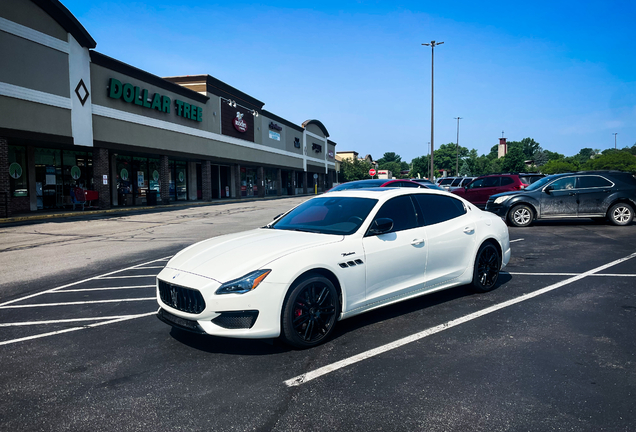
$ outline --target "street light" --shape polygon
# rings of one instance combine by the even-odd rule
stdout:
[[[615,138],[615,151],[617,148],[616,137],[617,133],[613,133],[613,134]]]
[[[455,118],[457,121],[457,150],[456,169],[456,176],[459,176],[458,162],[459,148],[459,120],[463,118],[459,117]]]
[[[444,42],[431,41],[430,43],[424,43],[421,45],[427,46],[431,46],[432,50],[431,77],[431,149],[430,172],[430,178],[434,178],[433,174],[434,172],[434,48],[435,46],[443,44]]]

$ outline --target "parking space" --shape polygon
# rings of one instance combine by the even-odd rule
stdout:
[[[512,258],[495,291],[477,295],[465,287],[458,287],[366,313],[338,323],[333,339],[312,350],[296,351],[276,343],[194,335],[174,330],[155,318],[154,280],[166,257],[22,297],[0,304],[0,356],[5,367],[0,373],[3,388],[0,414],[10,430],[277,430],[425,430],[429,431],[500,430],[630,431],[636,422],[632,396],[636,390],[636,341],[633,337],[636,320],[636,225],[622,228],[578,221],[562,221],[511,229]]]

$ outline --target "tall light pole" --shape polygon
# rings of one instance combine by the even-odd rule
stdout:
[[[431,41],[430,43],[424,43],[421,45],[427,46],[431,46],[432,50],[431,77],[431,149],[430,172],[430,179],[434,179],[434,48],[435,46],[443,44],[444,42]]]
[[[615,149],[617,149],[617,145],[616,138],[617,133],[613,133],[613,134],[615,138]]]
[[[458,176],[459,176],[458,162],[459,148],[459,120],[463,118],[459,117],[455,118],[457,121],[457,153],[456,166],[456,170],[455,175]]]

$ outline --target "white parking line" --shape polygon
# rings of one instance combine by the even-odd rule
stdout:
[[[164,261],[170,259],[171,257],[162,258],[154,260],[134,266],[118,270],[75,282],[58,287],[43,291],[19,298],[2,303],[0,303],[0,307],[11,304],[41,295],[57,291],[68,287],[73,286],[90,281],[99,279],[110,275],[119,273],[124,271],[133,269],[160,261]]]
[[[543,273],[521,272],[501,272],[506,273],[512,275],[517,275],[538,276],[576,276],[582,273]],[[591,274],[588,276],[595,277],[636,277],[636,274]]]
[[[88,292],[92,291],[111,290],[129,289],[146,288],[154,288],[157,286],[153,284],[154,285],[143,285],[133,286],[111,287],[105,287],[78,289],[63,290],[59,290],[53,293],[59,294],[59,293],[82,292]]]
[[[97,317],[81,318],[63,319],[57,320],[35,321],[26,322],[8,323],[0,323],[0,327],[30,326],[33,325],[43,325],[76,322],[93,321],[97,321],[117,319],[130,317],[132,315],[121,315],[119,316]]]
[[[522,238],[520,239],[510,240],[510,243],[518,242],[519,241],[523,241],[524,239]]]
[[[470,321],[513,305],[533,298],[589,276],[630,259],[636,257],[636,253],[633,254],[551,285],[538,290],[464,316],[425,330],[390,343],[367,351],[359,354],[303,374],[285,381],[284,384],[288,386],[297,386],[350,365],[354,364],[429,336]]]
[[[152,297],[148,298],[121,299],[98,300],[92,301],[75,302],[57,303],[30,304],[24,305],[19,305],[1,306],[0,309],[15,309],[24,308],[41,307],[56,306],[79,305],[90,304],[107,303],[126,302],[141,301],[156,300],[156,297]]]
[[[128,320],[144,317],[156,314],[156,311],[137,315],[132,315],[103,322],[88,325],[79,327],[75,327],[67,329],[36,335],[5,341],[0,342],[0,346],[5,345],[11,344],[24,341],[36,339],[74,331],[106,325]]]
[[[118,279],[137,278],[144,278],[153,277],[153,278],[157,276],[156,274],[151,274],[153,275],[140,275],[120,276],[111,276],[101,277],[97,278],[100,280],[113,279]]]

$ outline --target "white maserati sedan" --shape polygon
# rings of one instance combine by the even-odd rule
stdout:
[[[498,216],[481,210],[455,195],[431,189],[399,188],[376,188],[327,193],[308,200],[259,229],[212,238],[192,245],[175,255],[157,277],[158,318],[174,327],[198,333],[237,338],[280,338],[296,348],[312,347],[325,341],[331,334],[337,321],[383,306],[459,285],[470,284],[477,291],[484,292],[495,288],[500,271],[510,260],[510,244],[507,226]]]

